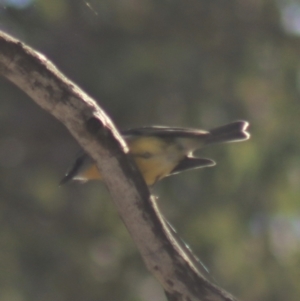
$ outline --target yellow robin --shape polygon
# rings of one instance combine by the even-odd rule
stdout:
[[[193,154],[195,151],[211,144],[241,141],[249,139],[250,135],[247,131],[249,123],[245,121],[236,121],[214,129],[207,131],[197,129],[159,126],[153,126],[131,129],[121,132],[123,137],[128,145],[131,155],[135,161],[148,186],[152,186],[158,181],[165,177],[188,170],[205,167],[214,166],[215,162],[209,159],[195,157]],[[94,162],[87,154],[82,152],[78,157],[72,167],[59,184],[63,184],[71,180],[89,181],[90,180],[101,180],[102,176]]]

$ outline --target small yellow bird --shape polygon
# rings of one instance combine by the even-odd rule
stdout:
[[[147,185],[152,186],[158,181],[165,177],[188,170],[205,167],[214,166],[215,162],[209,159],[194,157],[193,152],[205,146],[217,143],[240,141],[249,139],[250,135],[247,131],[249,123],[245,121],[238,121],[207,131],[195,129],[157,126],[144,127],[123,131],[122,135],[128,145],[131,155],[135,161],[137,166],[144,178]],[[78,180],[82,181],[95,180],[101,180],[102,176],[94,162],[87,154],[82,152],[75,162],[70,170],[62,180],[60,184],[63,184],[71,180]]]

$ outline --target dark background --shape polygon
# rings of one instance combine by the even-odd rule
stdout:
[[[120,128],[155,124],[203,128],[207,129],[240,119],[248,120],[251,124],[252,139],[248,142],[213,147],[202,151],[201,155],[218,161],[216,167],[181,174],[164,180],[152,192],[159,196],[159,207],[209,269],[217,284],[244,301],[272,301],[281,300],[298,301],[300,294],[300,230],[299,207],[300,179],[300,39],[300,1],[250,0],[225,1],[221,0],[93,0],[89,1],[77,0],[0,0],[0,29],[19,38],[47,56],[63,72],[97,100]],[[162,290],[154,278],[147,272],[135,247],[116,211],[104,184],[95,182],[82,185],[74,183],[59,188],[57,184],[75,157],[79,147],[69,133],[58,121],[42,110],[17,88],[2,78],[0,84],[0,301],[74,301],[165,300]]]

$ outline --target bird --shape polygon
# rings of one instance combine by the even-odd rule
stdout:
[[[215,144],[242,141],[250,139],[250,135],[247,131],[249,124],[247,121],[236,121],[207,131],[193,128],[170,127],[166,126],[146,126],[122,131],[121,133],[129,148],[129,155],[133,158],[147,185],[150,187],[163,178],[189,170],[200,168],[213,166],[216,164],[213,160],[194,156],[194,152],[204,147]],[[99,171],[93,159],[82,150],[72,166],[62,179],[60,185],[64,184],[72,180],[77,180],[83,182],[91,180],[102,180],[102,176]]]

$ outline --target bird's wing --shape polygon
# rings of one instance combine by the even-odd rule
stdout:
[[[172,127],[162,126],[149,126],[147,127],[143,127],[126,130],[121,132],[123,136],[156,136],[160,137],[177,138],[185,138],[194,137],[202,135],[204,136],[209,135],[208,131],[201,130],[189,128]]]
[[[188,170],[206,167],[210,167],[216,165],[216,163],[212,160],[204,158],[188,157],[189,156],[186,157],[178,163],[178,165],[171,171],[170,175],[171,175],[182,172]]]

